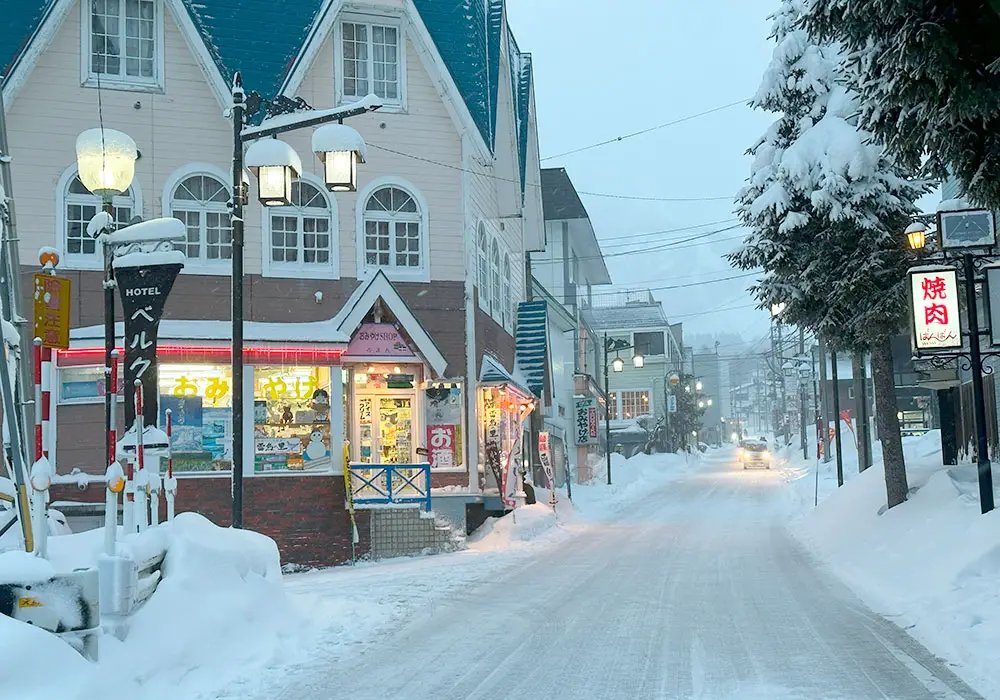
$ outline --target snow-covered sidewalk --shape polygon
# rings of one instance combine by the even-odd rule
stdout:
[[[975,467],[971,463],[948,468],[942,465],[938,430],[917,438],[903,440],[911,498],[904,504],[886,512],[884,474],[880,459],[862,474],[857,474],[856,453],[845,450],[845,487],[837,489],[833,462],[820,465],[820,506],[813,509],[815,462],[804,464],[800,454],[784,461],[782,471],[792,484],[791,497],[802,515],[792,526],[794,534],[875,610],[897,623],[936,654],[961,665],[961,674],[987,697],[1000,697],[1000,669],[996,662],[1000,641],[1000,511],[981,516]],[[995,484],[1000,476],[994,468]]]

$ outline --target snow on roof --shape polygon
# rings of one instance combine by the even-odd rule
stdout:
[[[244,339],[251,342],[288,342],[346,344],[349,340],[348,336],[336,329],[331,320],[315,322],[299,323],[276,323],[244,322]],[[159,339],[164,340],[206,340],[231,341],[231,323],[227,320],[162,320],[159,327]],[[71,344],[75,347],[88,347],[103,344],[104,331],[103,325],[70,329]],[[123,323],[116,323],[116,336],[124,335]]]
[[[951,199],[941,200],[937,205],[937,212],[943,212],[962,211],[975,208],[964,198],[955,198]]]
[[[367,148],[363,137],[352,127],[342,124],[327,124],[317,129],[312,135],[312,149],[314,153],[346,151],[359,153],[361,162],[365,162],[367,158]]]
[[[178,264],[183,265],[186,259],[185,254],[179,250],[163,251],[137,252],[124,255],[114,258],[113,265],[115,269],[163,265]]]
[[[274,166],[287,166],[292,168],[296,175],[303,172],[301,159],[293,147],[284,141],[277,139],[261,139],[251,144],[246,153],[245,164],[248,168],[256,168]]]
[[[385,101],[373,94],[370,94],[360,100],[331,109],[320,110],[316,109],[306,110],[279,115],[263,120],[260,125],[249,127],[243,130],[242,135],[246,138],[252,138],[258,134],[265,134],[272,130],[293,127],[298,123],[328,117],[334,117],[356,109],[366,109],[371,110],[380,108]]]
[[[181,240],[186,238],[187,233],[184,223],[174,217],[164,217],[139,222],[128,226],[108,235],[109,242],[113,245],[169,240]]]

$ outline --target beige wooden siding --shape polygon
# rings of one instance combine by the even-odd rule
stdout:
[[[373,179],[381,177],[400,177],[418,188],[428,204],[430,251],[429,259],[431,280],[463,280],[465,275],[465,226],[462,202],[462,152],[460,135],[409,38],[406,43],[406,88],[407,100],[405,113],[379,112],[351,119],[349,124],[359,131],[368,144],[368,162],[359,168],[359,191]],[[306,72],[298,94],[316,108],[335,107],[335,58],[332,34],[325,41]],[[337,197],[340,216],[341,272],[342,276],[355,276],[357,253],[357,195],[340,193]],[[310,153],[309,132],[289,135],[288,141],[303,155],[303,167],[317,175],[321,173],[320,162]]]
[[[67,167],[75,164],[75,139],[82,130],[98,126],[98,90],[80,86],[80,4],[73,7],[47,51],[42,54],[12,105],[8,105],[8,126],[14,159],[13,170],[22,258],[27,265],[34,261],[39,245],[63,245],[56,240],[57,182]],[[164,16],[165,52],[165,91],[158,94],[102,89],[104,126],[127,132],[136,142],[142,156],[136,165],[136,181],[142,192],[144,219],[163,215],[161,200],[165,180],[178,168],[194,162],[209,162],[227,173],[230,169],[232,142],[230,121],[226,120],[204,73],[178,29],[170,10]],[[252,205],[247,213],[248,272],[259,272],[260,246],[259,211]]]

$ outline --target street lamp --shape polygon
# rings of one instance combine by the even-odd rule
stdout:
[[[695,384],[695,391],[700,392],[703,390],[703,385],[702,381],[698,380]]]
[[[713,404],[713,400],[710,398],[706,400],[707,406],[711,407]]]
[[[698,403],[698,406],[700,409],[704,409],[706,405],[705,401],[704,400],[700,400]]]
[[[322,126],[315,131],[312,138],[312,149],[324,165],[324,177],[327,188],[332,192],[352,192],[357,190],[357,164],[365,162],[367,156],[366,145],[359,133],[351,127],[341,123]]]
[[[609,378],[609,368],[610,353],[615,352],[616,356],[610,366],[618,374],[624,370],[624,360],[616,354],[623,350],[634,349],[634,346],[623,339],[610,338],[604,333],[604,366],[605,420],[607,483],[612,484],[611,461],[611,442],[609,397],[610,393]],[[633,357],[633,366],[641,369],[644,365],[644,356],[640,353],[636,353]]]
[[[994,509],[994,499],[983,381],[983,357],[999,357],[1000,351],[981,351],[981,335],[991,332],[989,318],[985,330],[980,327],[977,285],[983,284],[983,297],[987,296],[990,263],[995,259],[997,243],[993,211],[968,209],[938,213],[938,249],[937,253],[923,254],[928,227],[921,222],[911,223],[904,232],[909,247],[919,256],[943,265],[939,267],[912,268],[908,274],[911,297],[911,328],[915,359],[928,359],[934,366],[943,367],[961,358],[971,372],[974,416],[977,435],[977,465],[981,511],[984,515]],[[958,311],[958,289],[965,286],[967,331],[963,332]],[[965,349],[964,338],[968,339],[968,350]],[[982,268],[985,263],[987,270],[984,275]]]
[[[243,417],[243,388],[244,253],[245,245],[243,208],[249,203],[243,171],[245,165],[257,175],[259,199],[266,206],[281,206],[291,203],[291,180],[303,171],[299,156],[289,145],[277,139],[279,135],[306,128],[342,125],[343,120],[381,109],[381,100],[373,94],[337,109],[315,111],[300,98],[292,99],[282,96],[266,101],[257,92],[245,93],[241,74],[236,71],[232,86],[233,148],[232,179],[232,385],[233,451],[232,474],[232,527],[242,529],[243,463],[244,432]],[[356,189],[356,164],[364,161],[365,147],[360,135],[349,133],[347,127],[331,132],[319,128],[313,146],[313,151],[322,154],[325,185],[332,191],[352,191]],[[257,126],[250,126],[248,121],[262,110],[266,118]],[[251,146],[244,151],[245,144],[253,142]]]
[[[77,137],[76,146],[78,176],[86,188],[101,199],[106,223],[94,234],[100,236],[114,230],[114,214],[113,198],[128,191],[134,178],[135,164],[138,154],[135,142],[126,134],[112,129],[96,128],[84,131]],[[115,284],[111,248],[106,238],[102,238],[104,277],[105,393],[105,443],[106,467],[116,460],[112,437],[112,410],[118,387],[111,386],[113,355],[115,343]]]

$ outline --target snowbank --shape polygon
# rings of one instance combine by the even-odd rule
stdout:
[[[911,497],[905,504],[886,511],[884,473],[880,460],[870,469],[861,474],[845,469],[851,478],[841,490],[834,486],[816,509],[810,509],[794,527],[795,534],[873,607],[905,628],[936,654],[961,663],[968,681],[989,697],[1000,697],[1000,673],[995,658],[1000,639],[1000,512],[980,515],[975,467],[971,463],[948,468],[941,464],[939,431],[904,440]]]
[[[197,514],[184,513],[168,524],[123,539],[119,548],[141,559],[166,544],[162,581],[152,598],[133,616],[130,631],[124,643],[106,635],[100,640],[100,662],[91,665],[58,638],[0,615],[0,683],[4,697],[37,700],[102,697],[106,700],[132,700],[211,697],[222,686],[249,682],[260,669],[294,660],[314,643],[317,623],[309,618],[310,611],[294,609],[284,591],[277,548],[272,540],[256,533],[219,528]],[[51,563],[19,551],[0,554],[0,579],[46,579],[55,571],[66,571],[83,566],[95,566],[101,550],[103,533],[98,530],[49,539]],[[48,671],[26,676],[19,663],[8,663],[22,656],[46,660]],[[8,695],[10,669],[17,669],[16,691]],[[59,674],[51,674],[53,658],[58,662]]]

